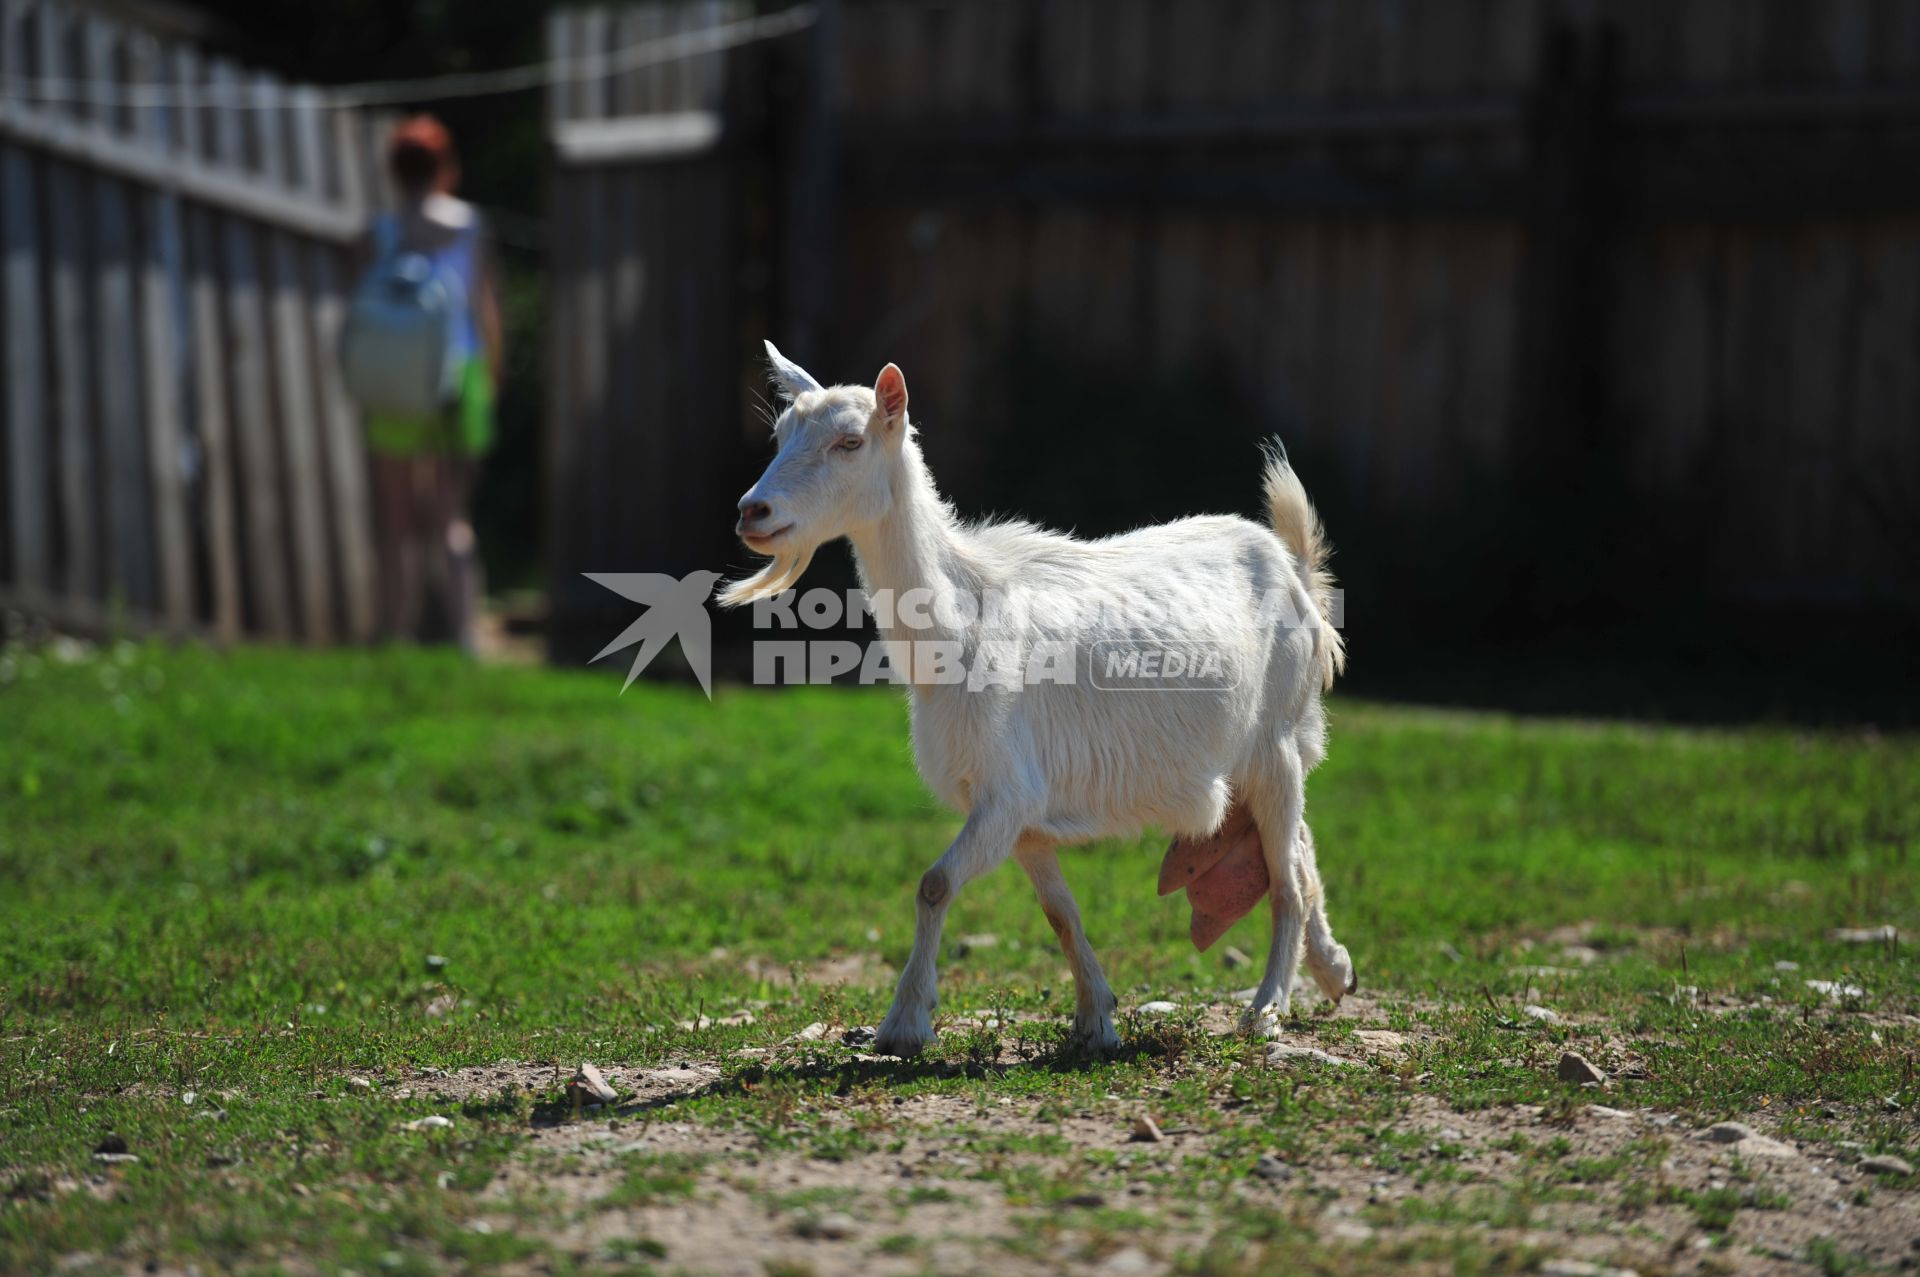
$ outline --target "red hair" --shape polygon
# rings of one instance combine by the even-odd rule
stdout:
[[[451,193],[459,181],[459,167],[450,133],[441,122],[431,115],[421,114],[407,118],[396,125],[389,139],[387,154],[388,169],[398,184],[410,188],[428,188],[441,193]]]

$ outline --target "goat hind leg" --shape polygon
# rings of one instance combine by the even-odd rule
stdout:
[[[937,1004],[937,957],[945,917],[955,897],[967,882],[999,864],[1012,852],[1020,827],[976,807],[951,846],[921,878],[916,894],[915,944],[899,979],[891,1008],[876,1032],[876,1053],[911,1057],[935,1039],[930,1015]]]
[[[1064,878],[1052,842],[1028,835],[1016,846],[1015,857],[1029,876],[1044,912],[1067,959],[1075,981],[1076,1005],[1072,1044],[1094,1055],[1116,1051],[1119,1043],[1111,1018],[1117,1003],[1084,930],[1074,897]]]
[[[1300,830],[1298,863],[1306,905],[1305,930],[1307,966],[1328,1001],[1337,1005],[1345,995],[1357,989],[1357,974],[1347,948],[1335,940],[1326,917],[1324,888],[1317,866],[1316,850],[1311,830],[1303,819]]]
[[[1243,1021],[1243,1030],[1274,1036],[1279,1022],[1290,1014],[1291,989],[1299,967],[1308,908],[1300,868],[1299,835],[1304,813],[1304,770],[1295,748],[1288,742],[1279,744],[1248,795],[1260,833],[1269,873],[1269,902],[1272,921],[1272,939],[1264,974]]]

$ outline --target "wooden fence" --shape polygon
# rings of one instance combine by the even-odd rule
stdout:
[[[891,358],[906,367],[935,472],[973,504],[1013,501],[1027,448],[986,425],[1020,418],[1006,357],[1020,347],[1070,355],[1098,381],[1216,383],[1244,434],[1278,433],[1320,465],[1315,492],[1384,539],[1431,538],[1489,494],[1551,520],[1564,492],[1609,469],[1637,527],[1675,540],[1648,559],[1697,597],[1867,601],[1911,588],[1920,540],[1920,165],[1920,7],[1897,0],[1695,0],[1683,6],[1623,0],[824,0],[812,31],[754,55],[748,93],[729,99],[708,151],[747,205],[726,212],[731,253],[703,240],[708,292],[732,309],[686,339],[716,343],[698,376],[756,385],[762,331],[826,376],[863,377]],[[670,487],[678,517],[652,540],[618,541],[623,566],[645,567],[692,528],[720,527],[753,462],[719,478],[753,420],[713,389],[682,399],[687,355],[614,324],[599,360],[631,380],[596,383],[596,421],[614,422],[622,452],[563,419],[585,370],[556,362],[555,429],[581,441],[553,476],[556,575],[605,565],[577,551],[584,473],[615,492]],[[1102,422],[1068,419],[1081,453],[1148,471],[1223,432],[1218,420],[1180,420],[1158,442],[1101,438]],[[595,215],[581,155],[560,145],[562,215],[628,224],[610,203]],[[555,20],[568,49],[616,47],[629,12]],[[712,449],[708,470],[656,473],[648,447]],[[654,106],[601,93],[598,112],[636,116],[598,128],[644,130]]]
[[[717,51],[553,85],[548,102],[553,149],[547,462],[551,607],[549,645],[557,660],[589,655],[611,636],[605,625],[629,606],[580,576],[587,571],[656,570],[680,574],[727,561],[730,525],[714,516],[751,457],[741,423],[750,413],[743,395],[741,249],[749,234],[747,202],[759,198],[742,167],[743,69],[737,55]],[[577,58],[715,27],[749,12],[739,0],[705,0],[699,3],[560,12],[550,18],[550,51],[559,58]]]
[[[5,517],[0,522],[0,600],[80,629],[130,628],[321,643],[369,637],[376,623],[370,499],[360,427],[331,358],[355,243],[381,190],[374,118],[320,107],[317,91],[211,58],[60,0],[0,0],[0,297],[0,334],[7,355],[0,402]],[[142,89],[178,85],[197,98]],[[55,101],[64,87],[89,100]]]
[[[1084,0],[876,3],[842,4],[839,107],[843,184],[835,366],[922,368],[915,395],[957,423],[1005,416],[996,363],[1016,327],[1049,350],[1082,350],[1110,370],[1221,369],[1259,425],[1338,465],[1348,510],[1417,526],[1495,487],[1546,481],[1542,501],[1609,456],[1621,457],[1630,497],[1701,538],[1683,556],[1704,592],[1854,599],[1910,576],[1920,540],[1896,531],[1889,512],[1920,501],[1919,170],[1905,158],[1920,135],[1920,9],[1883,0],[1708,0],[1677,6],[1628,0],[1284,0]],[[956,473],[994,464],[960,439],[948,446]]]

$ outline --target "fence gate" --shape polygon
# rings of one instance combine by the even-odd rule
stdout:
[[[740,490],[765,433],[756,426],[744,350],[757,339],[767,266],[759,89],[770,54],[763,45],[689,53],[708,44],[706,35],[751,15],[737,0],[565,12],[549,18],[550,55],[588,73],[562,78],[549,92],[549,133],[553,157],[547,482],[551,592],[550,657],[561,664],[583,661],[632,619],[630,605],[581,576],[588,571],[686,572],[745,565],[731,534],[732,506],[714,495]]]
[[[380,183],[375,117],[322,108],[317,89],[289,85],[59,0],[0,0],[0,331],[7,354],[1,385],[0,601],[84,632],[126,628],[320,642],[367,638],[376,624],[371,514],[360,426],[330,358],[354,245]]]

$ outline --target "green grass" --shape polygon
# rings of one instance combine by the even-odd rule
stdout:
[[[805,1070],[734,1057],[819,1019],[876,1023],[888,990],[787,983],[789,966],[872,951],[897,964],[910,944],[912,885],[958,827],[912,772],[903,702],[890,692],[631,689],[585,673],[474,668],[449,655],[404,651],[319,654],[122,647],[70,660],[9,648],[0,664],[0,1271],[44,1268],[71,1251],[249,1267],[284,1259],[289,1236],[321,1266],[387,1271],[506,1262],[544,1249],[541,1241],[467,1228],[481,1190],[522,1147],[536,1095],[467,1102],[452,1130],[402,1133],[398,1122],[448,1107],[346,1085],[495,1060],[723,1063],[727,1081],[669,1116],[743,1127],[765,1142],[833,1161],[888,1147],[884,1097],[938,1092],[1066,1115],[1109,1094],[1152,1095],[1163,1120],[1207,1131],[1215,1155],[1166,1181],[1192,1195],[1270,1150],[1295,1160],[1358,1131],[1391,1132],[1413,1088],[1460,1107],[1578,1103],[1551,1075],[1558,1052],[1632,1040],[1624,1100],[1705,1119],[1762,1111],[1810,1133],[1841,1123],[1872,1147],[1914,1156],[1912,1128],[1883,1107],[1920,1102],[1910,1015],[1919,1008],[1911,947],[1835,944],[1832,927],[1920,923],[1920,742],[1781,730],[1689,731],[1335,704],[1332,756],[1310,783],[1311,811],[1335,928],[1396,1027],[1424,1031],[1415,1059],[1331,1084],[1300,1071],[1239,1068],[1248,1048],[1176,1021],[1127,1020],[1121,1059],[1090,1065],[1058,1050],[1072,991],[1024,876],[1007,868],[967,888],[950,923],[941,1012],[1006,1012],[1002,1029],[952,1032],[927,1060],[884,1066],[825,1045]],[[1152,892],[1161,838],[1070,850],[1062,859],[1123,1004],[1252,983],[1188,946],[1183,904]],[[1545,1026],[1517,1014],[1533,965],[1562,965],[1549,932],[1586,921],[1602,960],[1580,975],[1534,982],[1567,1022]],[[1074,1197],[1097,1163],[1063,1178],[1034,1168],[1056,1145],[981,1147],[1010,1190],[1041,1204]],[[1561,1161],[1536,1149],[1527,1182],[1535,1195],[1634,1177],[1635,1163]],[[697,1165],[633,1163],[622,1191],[643,1202],[693,1191]],[[810,1116],[823,1096],[872,1103],[870,1123],[824,1127]],[[1226,1231],[1209,1254],[1230,1272],[1267,1239]],[[1685,1204],[1718,1226],[1753,1195],[1732,1190]],[[91,1150],[111,1132],[142,1160],[103,1172]],[[676,1025],[751,1004],[756,1023],[685,1031]],[[1859,986],[1864,995],[1840,1008],[1804,987],[1814,977]],[[1298,1030],[1337,1047],[1352,1025],[1308,1014]],[[951,938],[985,930],[1001,942],[956,959]],[[1246,922],[1226,941],[1262,955],[1261,927]],[[1107,1225],[1125,1235],[1131,1206],[1117,1201]],[[1419,1157],[1373,1140],[1370,1157]],[[112,1192],[68,1191],[101,1176]]]

